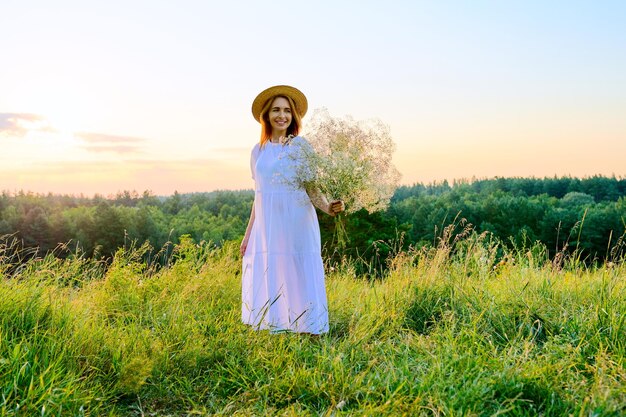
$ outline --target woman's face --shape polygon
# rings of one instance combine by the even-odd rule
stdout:
[[[283,97],[276,97],[273,101],[268,114],[270,124],[272,128],[272,133],[275,134],[285,133],[290,125],[292,120],[291,108],[288,100]]]

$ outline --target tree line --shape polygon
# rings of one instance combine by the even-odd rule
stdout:
[[[594,176],[586,178],[559,177],[549,178],[512,178],[478,179],[402,186],[397,189],[387,210],[370,214],[362,210],[343,219],[349,239],[347,245],[339,247],[334,240],[334,219],[323,214],[319,215],[324,252],[327,259],[360,259],[371,265],[373,261],[382,262],[390,252],[410,246],[435,245],[446,227],[452,224],[469,224],[476,233],[488,233],[505,244],[521,247],[539,242],[544,244],[551,257],[560,252],[577,250],[587,261],[614,259],[623,256],[624,237],[626,229],[626,178]],[[226,241],[241,239],[245,231],[254,195],[252,190],[223,190],[204,193],[180,194],[162,197],[146,192],[125,191],[113,196],[82,196],[3,192],[0,196],[0,236],[11,236],[20,240],[25,248],[38,248],[40,253],[52,252],[61,243],[89,256],[109,257],[120,247],[136,242],[148,242],[155,248],[178,242],[181,236],[188,235],[196,242],[209,241],[218,245]]]
[[[551,256],[562,251],[577,249],[582,256],[590,260],[603,260],[622,245],[626,226],[626,178],[594,176],[584,179],[568,177],[539,179],[531,178],[502,178],[474,181],[459,181],[451,185],[445,182],[436,185],[424,187],[420,185],[398,188],[388,214],[402,222],[410,224],[409,239],[414,242],[432,241],[436,236],[435,227],[439,225],[439,230],[454,216],[459,215],[473,225],[478,233],[489,232],[504,242],[520,247],[528,243],[542,242]]]
[[[148,242],[155,248],[161,248],[169,242],[177,243],[182,235],[188,235],[197,242],[206,241],[217,243],[239,239],[245,230],[254,194],[250,191],[219,191],[207,193],[181,194],[177,192],[167,197],[158,197],[147,191],[140,194],[134,191],[125,191],[107,198],[97,195],[92,198],[81,196],[42,194],[19,192],[12,195],[4,191],[0,197],[0,235],[9,235],[19,238],[25,247],[39,247],[39,252],[46,253],[55,249],[58,245],[68,243],[77,250],[90,256],[110,257],[118,248],[134,242]]]

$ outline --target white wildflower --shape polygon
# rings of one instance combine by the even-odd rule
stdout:
[[[400,174],[392,163],[392,155],[395,149],[395,145],[391,137],[389,127],[379,120],[358,121],[349,116],[342,118],[332,118],[325,108],[315,111],[304,132],[305,141],[291,141],[290,146],[300,146],[299,151],[293,153],[297,158],[295,182],[297,187],[316,188],[332,200],[344,200],[347,215],[363,209],[371,213],[377,211],[386,209],[400,178]]]

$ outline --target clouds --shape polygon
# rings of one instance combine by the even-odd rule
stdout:
[[[146,139],[127,136],[122,136],[88,132],[80,132],[73,135],[84,143],[82,147],[89,152],[102,153],[133,154],[142,152],[142,146],[146,141]]]
[[[80,147],[89,152],[96,153],[108,153],[133,155],[143,152],[142,145],[148,141],[143,138],[136,137],[89,132],[78,132],[69,134],[80,142]],[[40,133],[53,134],[44,136],[45,140],[54,140],[55,136],[59,136],[62,133],[55,127],[51,123],[46,117],[32,113],[0,113],[0,137],[22,139],[32,133]]]
[[[54,132],[54,130],[43,116],[29,113],[0,113],[0,136],[21,138],[27,135],[27,133],[31,131],[50,132]]]

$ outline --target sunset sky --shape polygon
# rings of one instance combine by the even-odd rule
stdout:
[[[378,118],[390,126],[397,148],[394,160],[404,184],[502,176],[591,176],[597,174],[626,177],[626,1],[373,1],[369,0],[288,2],[111,0],[105,1],[22,1],[3,2],[0,14],[0,190],[109,195],[124,190],[151,191],[155,194],[253,188],[249,167],[250,150],[259,137],[259,126],[249,110],[256,93],[273,84],[294,84],[308,96],[310,110],[325,107],[334,116],[352,115],[356,119]]]

